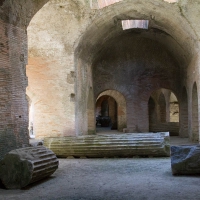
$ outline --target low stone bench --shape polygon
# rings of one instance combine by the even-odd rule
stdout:
[[[171,146],[171,164],[172,174],[175,175],[187,175],[200,174],[200,145],[183,145],[179,146]]]
[[[44,138],[44,145],[53,151],[58,157],[65,158],[70,156],[77,157],[99,158],[108,157],[108,158],[113,157],[122,157],[145,156],[153,156],[157,157],[170,156],[169,132],[164,132],[160,133],[137,133],[115,134],[104,134],[70,137]]]
[[[11,151],[7,154],[5,155],[4,159],[0,161],[0,179],[4,186],[8,189],[17,189],[22,188],[32,183],[40,180],[53,174],[58,167],[59,162],[55,154],[50,150],[45,147],[41,146],[37,147],[31,147],[23,148]]]

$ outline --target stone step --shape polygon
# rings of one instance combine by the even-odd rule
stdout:
[[[162,132],[160,133],[142,133],[114,134],[82,136],[73,137],[47,138],[44,139],[44,145],[49,148],[59,157],[68,157],[68,156],[93,158],[98,157],[115,157],[120,156],[120,157],[145,156],[170,156],[169,132]]]

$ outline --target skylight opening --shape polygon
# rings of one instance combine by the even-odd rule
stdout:
[[[149,21],[150,20],[122,20],[122,26],[123,30],[131,29],[135,28],[144,29],[148,29]]]
[[[178,2],[178,0],[163,0],[169,3],[174,3]]]

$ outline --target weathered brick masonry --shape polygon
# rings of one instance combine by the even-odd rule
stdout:
[[[162,46],[154,41],[134,36],[131,35],[134,33],[129,33],[119,38],[116,38],[105,45],[104,53],[95,61],[93,70],[94,76],[94,88],[95,96],[102,91],[109,89],[114,89],[122,93],[125,98],[127,109],[127,127],[130,132],[149,132],[148,102],[151,94],[156,90],[162,88],[167,88],[175,91],[177,95],[180,95],[180,77],[181,71],[176,62],[170,54],[170,53],[164,50]],[[161,96],[160,104],[161,116],[160,122],[166,122],[166,108],[165,97]],[[148,51],[144,50],[148,49]]]
[[[0,64],[1,62],[0,71],[0,107],[1,111],[0,116],[0,160],[3,155],[11,150],[24,146],[28,145],[28,108],[25,94],[27,83],[27,79],[25,73],[25,69],[27,61],[27,37],[25,31],[20,28],[14,26],[10,24],[4,23],[0,20],[0,36],[1,40],[0,49]]]

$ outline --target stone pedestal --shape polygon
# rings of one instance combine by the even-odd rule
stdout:
[[[0,179],[4,185],[7,189],[17,189],[22,188],[26,186],[31,183],[38,181],[53,174],[58,167],[58,160],[55,154],[50,150],[42,146],[38,147],[31,147],[14,150],[9,152],[0,163]]]
[[[85,136],[71,137],[49,138],[44,138],[44,145],[52,150],[59,157],[67,157],[71,156],[76,157],[101,158],[102,157],[121,157],[144,156],[153,156],[157,157],[166,156],[170,156],[169,132],[163,132],[161,133],[141,133],[107,134],[89,135]]]
[[[200,145],[184,145],[180,146],[171,146],[171,162],[172,174],[175,175],[185,175],[200,174]]]

